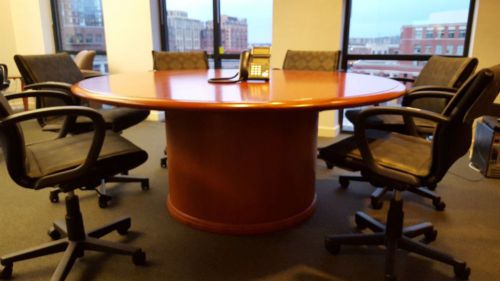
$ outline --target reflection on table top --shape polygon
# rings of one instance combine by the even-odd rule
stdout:
[[[232,76],[237,70],[190,70],[186,71],[164,71],[115,74],[88,79],[80,82],[72,87],[73,92],[78,96],[111,104],[164,110],[169,109],[199,109],[208,110],[212,109],[227,110],[235,109],[239,110],[248,109],[256,110],[261,109],[306,109],[317,110],[341,108],[371,104],[396,98],[404,94],[405,88],[401,83],[393,80],[374,76],[340,72],[289,71],[273,70],[269,82],[259,81],[251,81],[232,84],[212,84],[207,82],[208,78]]]

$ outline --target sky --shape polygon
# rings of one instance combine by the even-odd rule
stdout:
[[[272,0],[221,0],[221,14],[241,18],[247,18],[249,43],[271,43],[272,37]],[[198,19],[204,21],[212,20],[212,6],[213,0],[166,0],[166,6],[167,10],[179,10],[188,12],[188,18]]]
[[[431,13],[440,12],[462,10],[468,10],[470,0],[375,0],[354,0],[352,8],[350,37],[375,37],[399,35],[401,26],[404,25],[420,23],[427,20]],[[467,18],[456,19],[460,22],[466,22]],[[467,12],[461,14],[467,15]]]

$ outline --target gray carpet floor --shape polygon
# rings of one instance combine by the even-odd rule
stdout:
[[[164,123],[145,122],[124,132],[125,136],[146,150],[150,157],[145,164],[132,171],[132,175],[143,175],[150,178],[150,191],[142,191],[139,184],[108,184],[108,190],[113,200],[107,209],[98,208],[96,193],[88,191],[79,193],[86,226],[89,230],[123,214],[132,216],[132,230],[125,236],[112,233],[104,238],[142,247],[146,251],[148,262],[144,267],[133,266],[130,258],[90,252],[77,261],[67,280],[153,280],[206,281],[229,280],[248,281],[252,280],[270,281],[281,280],[300,281],[383,280],[384,250],[380,247],[343,247],[339,255],[331,255],[324,249],[323,239],[326,234],[353,232],[353,214],[361,209],[378,218],[384,219],[388,204],[381,210],[372,210],[369,206],[369,196],[373,189],[366,183],[352,183],[347,190],[340,189],[337,180],[339,175],[347,172],[339,169],[328,170],[322,162],[317,162],[317,181],[318,207],[313,216],[303,223],[289,230],[254,236],[235,236],[214,234],[195,230],[174,220],[166,210],[166,203],[168,170],[160,168],[159,162],[165,143]],[[483,281],[500,280],[500,180],[486,179],[468,167],[468,158],[464,157],[454,165],[437,189],[447,204],[445,212],[434,211],[430,202],[411,194],[404,194],[407,225],[429,220],[434,223],[439,233],[433,246],[466,261],[472,269],[471,280]],[[5,254],[49,241],[46,232],[52,221],[64,217],[64,203],[49,203],[49,190],[35,191],[18,187],[9,179],[2,154],[0,156],[0,255]],[[454,280],[452,267],[401,251],[397,256],[397,274],[400,280],[412,281],[435,280]],[[62,254],[55,255],[14,264],[13,280],[49,280]],[[38,139],[44,137],[33,124],[27,124],[29,139]],[[319,146],[331,143],[333,139],[319,139]]]

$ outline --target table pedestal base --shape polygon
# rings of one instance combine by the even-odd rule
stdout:
[[[311,111],[233,111],[229,112],[211,111],[172,111],[168,112],[166,124],[167,128],[169,188],[167,206],[173,217],[182,222],[202,230],[228,234],[259,234],[288,228],[304,220],[313,213],[315,205],[315,172],[317,123],[318,113]]]

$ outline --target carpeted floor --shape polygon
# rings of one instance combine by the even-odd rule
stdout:
[[[338,169],[328,170],[322,162],[317,161],[317,180],[318,208],[312,217],[300,225],[288,230],[259,236],[237,236],[219,235],[198,231],[175,221],[166,211],[165,202],[167,191],[167,170],[160,168],[159,162],[164,146],[164,123],[145,122],[126,131],[124,135],[148,151],[150,159],[130,174],[149,176],[151,189],[142,192],[139,184],[109,184],[109,192],[115,198],[107,209],[98,208],[96,195],[92,192],[80,192],[82,209],[87,229],[97,226],[125,213],[132,217],[132,230],[126,237],[113,233],[105,238],[141,247],[147,252],[148,264],[144,267],[134,266],[128,257],[89,253],[77,261],[67,280],[139,280],[216,281],[221,280],[248,281],[253,280],[270,281],[281,280],[300,281],[383,280],[384,260],[384,248],[370,247],[343,247],[339,255],[333,256],[324,249],[323,239],[326,234],[351,232],[353,228],[353,214],[358,210],[364,210],[378,218],[384,219],[387,203],[382,210],[369,209],[369,195],[373,189],[366,183],[352,183],[346,191],[338,188],[337,175],[346,172]],[[500,180],[485,179],[479,174],[469,168],[465,157],[456,163],[437,189],[447,204],[445,212],[435,211],[429,202],[411,194],[405,194],[406,223],[411,224],[423,221],[432,221],[439,231],[438,238],[432,245],[468,262],[472,269],[471,280],[479,281],[500,280]],[[2,155],[0,155],[0,255],[49,241],[46,232],[52,221],[64,217],[64,203],[49,203],[49,190],[36,191],[19,188],[8,177]],[[415,281],[454,280],[452,267],[400,251],[397,262],[398,280]],[[13,280],[49,280],[62,254],[50,256],[14,264]],[[30,139],[42,137],[37,130],[30,130]],[[319,139],[320,145],[331,143],[332,139]],[[36,128],[31,123],[27,128]]]

